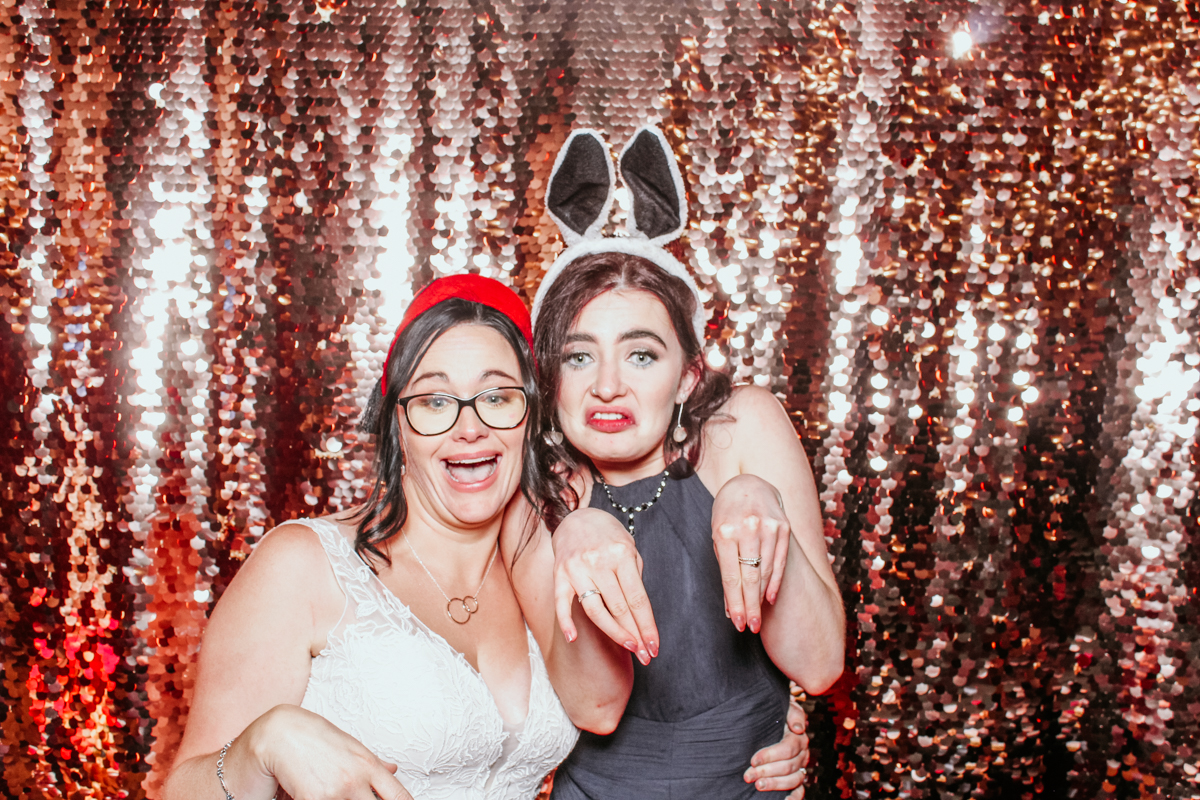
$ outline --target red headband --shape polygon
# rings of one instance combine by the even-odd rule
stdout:
[[[497,280],[473,274],[460,274],[437,279],[428,285],[416,295],[408,307],[393,340],[384,363],[383,374],[380,381],[381,393],[386,395],[388,366],[397,341],[412,321],[441,302],[452,299],[459,299],[482,304],[499,312],[513,322],[533,350],[532,327],[529,314],[523,302],[513,290]]]

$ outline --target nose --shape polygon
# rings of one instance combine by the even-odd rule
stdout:
[[[620,364],[616,359],[602,359],[598,365],[594,384],[591,389],[591,394],[601,400],[607,402],[623,394],[625,390]]]
[[[455,438],[462,441],[473,442],[488,436],[489,428],[479,417],[474,407],[464,407],[460,409],[459,415],[451,432]]]

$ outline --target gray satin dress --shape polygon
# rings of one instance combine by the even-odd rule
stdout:
[[[781,740],[789,702],[789,681],[770,661],[757,634],[738,632],[725,614],[720,574],[711,539],[712,496],[695,473],[685,478],[669,480],[657,504],[635,516],[636,542],[644,563],[643,578],[661,638],[660,655],[645,667],[634,659],[634,683],[627,709],[615,732],[607,737],[583,732],[575,748],[556,773],[552,800],[682,800],[696,798],[723,800],[785,797],[788,792],[759,792],[742,777],[756,751]],[[662,477],[658,475],[620,487],[609,487],[618,503],[630,507],[651,499]],[[608,511],[625,524],[628,518],[615,509],[599,485],[593,488],[590,506]]]

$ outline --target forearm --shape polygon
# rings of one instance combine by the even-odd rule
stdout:
[[[593,624],[576,604],[573,610],[573,619],[579,636],[574,642],[568,642],[557,625],[552,626],[553,641],[546,663],[552,684],[573,723],[581,729],[600,734],[608,734],[614,730],[623,713],[631,692],[633,676],[631,653],[607,637]]]
[[[844,668],[845,617],[840,596],[836,588],[823,580],[794,539],[790,543],[786,567],[777,601],[764,607],[761,635],[765,649],[776,665],[807,692],[817,694],[824,692],[837,680]]]

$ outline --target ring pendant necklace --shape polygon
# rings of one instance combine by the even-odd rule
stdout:
[[[487,580],[495,560],[498,549],[498,542],[494,549],[487,568],[479,586],[473,594],[454,598],[448,596],[413,547],[406,534],[403,538],[417,561],[446,601],[446,614],[449,619],[457,624],[466,624],[479,609],[478,596]],[[461,619],[455,616],[454,611],[460,609],[466,616]]]
[[[661,496],[668,481],[669,469],[662,472],[662,478],[653,497],[647,501],[632,507],[622,505],[615,500],[606,481],[597,473],[597,478],[611,504],[619,511],[628,517],[626,527],[631,536],[635,538],[635,529],[634,514],[647,510],[655,504]]]

